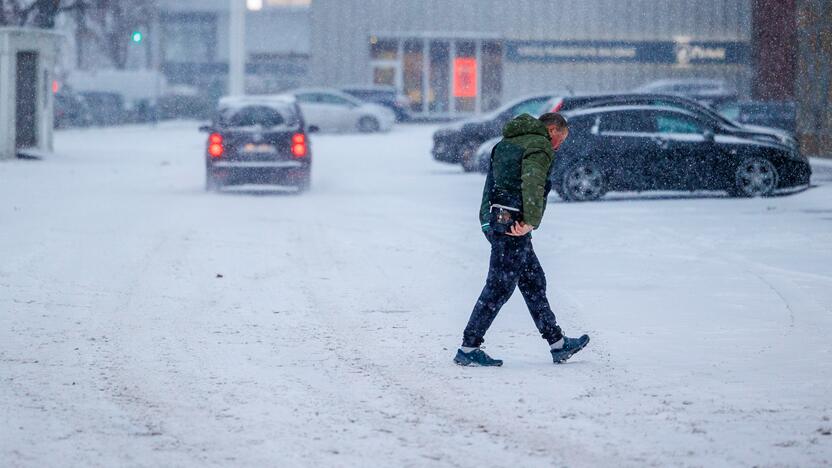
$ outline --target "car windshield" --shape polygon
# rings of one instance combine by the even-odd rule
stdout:
[[[284,108],[260,105],[250,105],[252,106],[224,108],[220,110],[217,123],[221,127],[235,128],[240,127],[253,127],[258,126],[264,128],[271,128],[280,126],[291,125],[295,123],[294,113],[289,106],[283,106]]]

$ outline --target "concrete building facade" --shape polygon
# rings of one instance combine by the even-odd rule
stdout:
[[[715,78],[725,80],[743,95],[750,91],[751,0],[428,0],[391,2],[387,0],[314,0],[311,5],[310,80],[319,85],[380,84],[397,86],[411,98],[413,113],[426,116],[452,116],[492,109],[504,101],[524,94],[562,90],[581,92],[626,90],[659,78]]]
[[[158,32],[160,66],[169,83],[191,85],[216,96],[226,91],[229,65],[229,37],[230,15],[229,0],[162,0]],[[245,24],[246,74],[248,78],[247,91],[251,93],[267,93],[300,85],[306,79],[309,56],[309,15],[308,0],[264,0],[256,2],[248,2]],[[255,4],[258,9],[250,9]]]

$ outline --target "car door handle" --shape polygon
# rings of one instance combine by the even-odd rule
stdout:
[[[658,146],[663,149],[666,149],[668,146],[668,142],[669,141],[662,137],[653,136],[655,137],[651,137],[651,140]]]

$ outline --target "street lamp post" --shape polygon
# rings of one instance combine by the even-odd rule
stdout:
[[[245,0],[230,0],[230,24],[229,39],[230,43],[229,52],[229,95],[241,95],[245,94],[245,19],[246,9]]]

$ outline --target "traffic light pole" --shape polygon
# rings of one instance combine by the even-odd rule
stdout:
[[[230,43],[229,52],[229,95],[241,95],[245,94],[245,17],[246,11],[245,0],[230,0],[230,24],[229,39]]]

